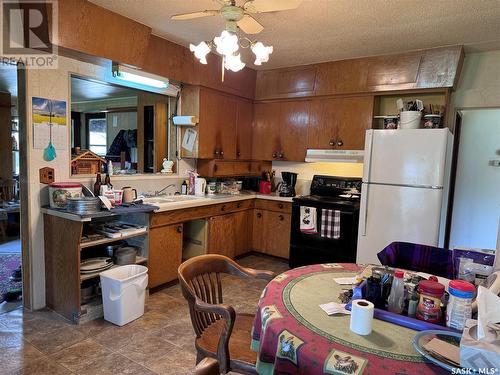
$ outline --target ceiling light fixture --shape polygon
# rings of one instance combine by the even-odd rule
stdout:
[[[143,86],[152,87],[158,89],[167,89],[169,86],[169,80],[161,77],[124,66],[119,64],[113,63],[112,70],[112,74],[115,79],[131,84],[138,86],[138,88],[142,88]]]
[[[231,22],[227,22],[226,30],[223,30],[220,35],[215,37],[212,41],[203,41],[196,45],[190,44],[190,49],[198,60],[203,64],[207,64],[206,56],[214,46],[215,51],[223,57],[223,65],[226,70],[230,70],[234,72],[238,72],[246,66],[241,60],[241,54],[238,52],[239,48],[250,48],[255,56],[255,65],[261,65],[269,60],[269,56],[273,51],[273,46],[266,46],[261,42],[255,42],[245,37],[238,38],[238,36],[235,32],[236,28],[235,24]]]

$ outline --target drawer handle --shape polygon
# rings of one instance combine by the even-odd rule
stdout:
[[[261,218],[262,216],[262,214],[261,213],[257,213],[257,218]]]
[[[226,209],[226,205],[224,205],[221,207],[221,211],[225,211]]]
[[[237,208],[240,208],[241,207],[241,203],[237,203],[236,207],[237,205]]]
[[[177,232],[179,233],[182,233],[183,229],[182,226],[178,226],[177,228]]]
[[[279,215],[278,217],[280,221],[283,221],[284,220],[284,216],[283,215]]]
[[[279,203],[278,206],[281,210],[282,209],[284,208],[284,205],[281,203]]]

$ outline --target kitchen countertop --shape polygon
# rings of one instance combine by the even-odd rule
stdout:
[[[262,199],[279,201],[292,203],[292,197],[281,197],[276,194],[272,194],[268,195],[251,192],[242,192],[241,194],[235,195],[206,195],[202,197],[190,196],[187,198],[179,198],[180,200],[175,202],[176,197],[187,197],[185,196],[163,196],[144,199],[145,203],[153,204],[160,208],[153,212],[162,212],[210,205],[215,204],[235,202],[244,200],[255,199]],[[167,201],[172,198],[174,201]]]
[[[144,209],[140,212],[162,212],[217,204],[234,202],[252,199],[262,199],[292,203],[292,197],[281,197],[275,193],[269,195],[252,192],[242,192],[241,194],[235,195],[206,195],[202,197],[192,196],[181,196],[177,195],[171,196],[163,196],[148,198],[144,198]],[[47,207],[43,207],[42,210],[43,213],[61,217],[71,220],[78,221],[91,221],[92,218],[118,215],[125,213],[131,213],[133,210],[129,212],[125,209],[106,211],[101,211],[100,213],[89,215],[78,215],[64,210],[54,209]]]

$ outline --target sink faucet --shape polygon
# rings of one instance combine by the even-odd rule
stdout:
[[[175,187],[176,185],[172,183],[173,184],[170,184],[158,191],[155,191],[155,196],[158,196],[166,190],[171,187]]]

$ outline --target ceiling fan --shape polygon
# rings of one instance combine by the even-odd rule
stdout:
[[[171,20],[188,20],[205,17],[219,15],[226,21],[226,28],[222,32],[220,36],[214,38],[213,41],[203,41],[196,45],[190,44],[190,49],[202,64],[207,64],[206,55],[210,52],[212,47],[216,47],[216,51],[223,57],[222,63],[224,68],[236,72],[242,69],[245,65],[241,60],[239,52],[237,53],[239,47],[246,48],[250,48],[256,57],[254,64],[259,65],[269,60],[269,56],[273,51],[273,46],[266,46],[261,42],[252,41],[246,37],[238,38],[237,32],[240,28],[245,34],[258,34],[265,28],[251,15],[262,13],[272,12],[295,9],[299,6],[302,0],[250,0],[246,1],[240,6],[236,4],[236,0],[214,0],[221,4],[220,10],[208,10],[179,14],[171,16]],[[241,40],[247,41],[247,44],[241,44]]]
[[[250,0],[245,2],[240,6],[236,5],[236,0],[216,0],[223,6],[217,10],[206,10],[188,13],[178,14],[171,16],[171,20],[187,20],[211,16],[220,15],[226,21],[227,25],[226,29],[232,32],[236,32],[236,27],[238,27],[247,34],[258,34],[265,28],[251,15],[254,14],[281,11],[295,9],[299,6],[302,0]]]

